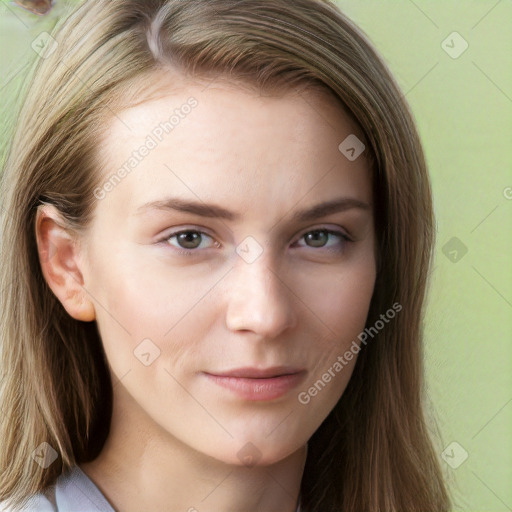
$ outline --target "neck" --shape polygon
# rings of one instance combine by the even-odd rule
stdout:
[[[82,470],[88,475],[118,512],[137,512],[144,510],[202,512],[296,512],[307,449],[305,445],[283,460],[268,466],[233,466],[196,451],[156,425],[142,410],[125,406],[130,399],[125,392],[123,396],[116,396],[109,436],[101,453],[94,461],[81,464]],[[123,390],[117,389],[118,395],[123,395]]]

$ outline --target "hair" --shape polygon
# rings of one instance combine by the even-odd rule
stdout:
[[[56,50],[35,62],[28,92],[20,109],[14,134],[7,148],[1,186],[2,199],[0,277],[2,307],[0,323],[0,440],[0,498],[17,506],[27,497],[48,487],[69,467],[97,458],[108,435],[113,402],[112,383],[96,322],[79,322],[68,315],[43,278],[35,237],[35,215],[40,204],[54,204],[71,230],[86,230],[94,213],[99,162],[95,149],[106,120],[123,104],[141,100],[152,72],[172,69],[187,77],[219,77],[263,91],[323,90],[337,100],[362,129],[372,174],[379,265],[366,324],[370,327],[391,304],[399,303],[404,309],[360,351],[348,388],[310,440],[301,487],[301,505],[304,512],[359,511],[449,511],[450,501],[424,410],[426,397],[423,372],[422,325],[434,239],[434,220],[429,176],[414,119],[397,83],[367,37],[330,0],[85,0],[54,31]],[[57,450],[59,458],[45,470],[33,462],[31,452],[44,441]]]

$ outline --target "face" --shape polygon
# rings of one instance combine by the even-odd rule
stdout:
[[[357,357],[342,357],[348,351],[357,352],[357,336],[364,328],[375,281],[375,239],[372,210],[371,175],[363,155],[351,161],[337,148],[350,134],[362,135],[332,98],[312,91],[268,97],[218,80],[209,86],[192,81],[179,88],[162,81],[163,93],[111,118],[97,151],[104,164],[98,189],[95,215],[83,241],[83,271],[85,286],[93,299],[96,319],[113,376],[115,395],[122,392],[131,397],[130,405],[146,416],[158,431],[206,455],[231,464],[243,464],[249,459],[264,465],[279,461],[304,445],[335,405],[349,381]]]

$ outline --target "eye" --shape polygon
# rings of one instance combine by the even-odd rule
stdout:
[[[205,232],[195,229],[182,229],[182,230],[166,235],[160,242],[167,244],[182,250],[178,250],[178,255],[192,255],[202,249],[217,247],[221,245]],[[352,240],[342,232],[328,229],[316,229],[305,233],[301,236],[299,240],[304,239],[307,247],[321,249],[325,249],[329,251],[341,252],[344,248],[346,243]],[[210,239],[210,245],[202,243]]]
[[[162,241],[167,243],[179,249],[183,249],[183,251],[179,251],[179,254],[191,254],[194,250],[204,248],[200,246],[205,239],[213,240],[213,238],[206,233],[198,230],[188,229],[172,233],[164,238]],[[217,247],[220,245],[215,240],[211,247]],[[172,242],[173,239],[175,243]]]
[[[305,239],[307,247],[318,248],[324,248],[331,251],[342,251],[346,243],[352,240],[342,232],[326,229],[315,229],[306,233],[301,236],[300,240]],[[332,239],[337,237],[338,241],[334,240],[333,243],[329,244],[329,239]]]

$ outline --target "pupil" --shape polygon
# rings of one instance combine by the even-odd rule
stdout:
[[[199,233],[195,232],[184,232],[186,233],[181,233],[178,238],[180,245],[181,245],[185,244],[184,248],[196,248],[199,244],[194,242],[197,242],[200,238],[200,237]],[[192,245],[187,245],[187,244],[191,244]]]
[[[313,246],[318,247],[325,245],[326,241],[327,233],[324,231],[317,230],[319,231],[315,231],[308,233],[307,238],[308,242],[313,242]],[[322,239],[323,236],[323,241]]]

